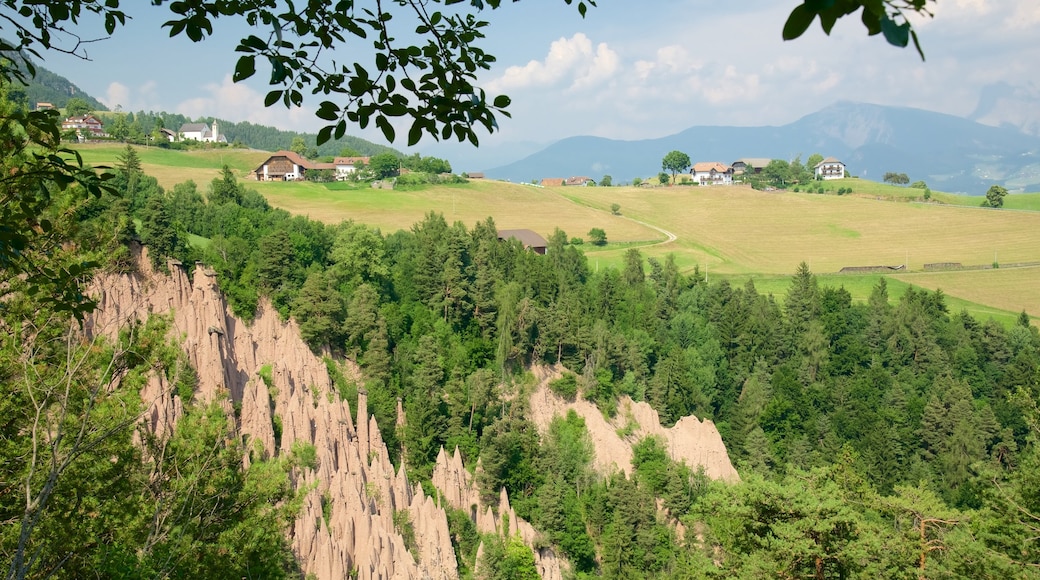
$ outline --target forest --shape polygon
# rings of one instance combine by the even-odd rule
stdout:
[[[562,230],[552,234],[544,257],[524,250],[516,241],[500,241],[492,219],[467,226],[432,212],[408,231],[384,233],[354,222],[328,225],[270,207],[260,195],[240,184],[230,170],[203,187],[187,181],[166,192],[140,170],[133,148],[127,148],[105,194],[81,201],[71,222],[84,247],[104,248],[104,268],[134,268],[125,244],[140,239],[160,267],[166,256],[213,267],[236,314],[248,320],[263,299],[296,321],[314,352],[359,363],[365,385],[341,384],[340,392],[353,406],[362,385],[392,456],[404,463],[412,480],[428,484],[438,450],[459,448],[468,464],[481,459],[480,485],[490,501],[505,487],[519,516],[531,521],[571,563],[576,578],[831,577],[1031,577],[1039,574],[1040,470],[1036,449],[1040,336],[1024,314],[1013,328],[948,311],[942,293],[911,289],[894,301],[881,280],[866,304],[854,304],[844,288],[820,287],[805,263],[793,274],[786,297],[762,296],[751,283],[708,282],[697,272],[682,274],[672,260],[644,259],[636,248],[628,251],[623,269],[594,271]],[[714,420],[744,481],[736,485],[713,482],[689,466],[671,461],[661,440],[648,439],[635,443],[632,477],[592,472],[589,436],[578,416],[561,417],[542,435],[527,417],[523,394],[531,364],[560,363],[571,372],[551,386],[564,397],[584,397],[612,416],[622,395],[651,404],[668,425],[689,414]],[[523,577],[508,557],[475,562],[476,534],[464,515],[450,519],[462,572],[489,578]],[[405,427],[396,428],[397,399],[404,401]]]
[[[4,221],[3,279],[0,360],[3,395],[0,551],[10,560],[8,577],[77,577],[135,569],[141,577],[203,575],[299,576],[282,534],[298,499],[289,484],[293,468],[313,460],[313,448],[239,468],[244,449],[229,418],[213,407],[193,403],[194,373],[158,319],[124,332],[115,343],[83,336],[76,318],[92,306],[78,291],[96,270],[133,271],[129,244],[144,243],[160,269],[168,257],[213,268],[236,314],[248,321],[267,299],[284,317],[296,319],[307,344],[330,361],[347,358],[361,366],[363,385],[338,377],[340,395],[356,410],[357,390],[363,387],[391,455],[427,488],[438,450],[459,448],[468,465],[481,460],[479,483],[489,501],[504,487],[518,515],[535,524],[545,542],[567,558],[574,578],[857,577],[1035,577],[1040,575],[1040,462],[1037,455],[1040,337],[1025,312],[1011,328],[948,310],[942,293],[911,289],[893,300],[883,279],[863,305],[842,288],[821,287],[805,263],[793,274],[785,297],[762,295],[753,286],[680,272],[673,259],[645,259],[636,248],[627,252],[623,268],[594,271],[564,231],[553,232],[544,257],[498,237],[491,218],[469,226],[431,212],[409,230],[386,233],[352,222],[329,225],[273,208],[227,169],[209,184],[183,182],[167,192],[142,171],[135,150],[128,146],[110,178],[95,184],[89,171],[69,181],[48,181],[51,157],[35,155],[24,136],[5,128]],[[560,364],[570,371],[551,385],[560,396],[584,398],[612,417],[622,396],[650,403],[667,425],[691,414],[715,421],[743,481],[734,484],[711,481],[694,467],[672,461],[661,439],[635,441],[632,475],[593,472],[588,429],[576,414],[558,418],[544,434],[529,421],[525,398],[532,364]],[[463,578],[525,578],[534,573],[530,549],[509,539],[485,538],[484,559],[476,560],[477,533],[466,513],[451,512],[449,522]],[[134,439],[140,390],[155,369],[176,386],[187,412],[169,443]],[[403,403],[405,426],[397,428],[397,400]]]

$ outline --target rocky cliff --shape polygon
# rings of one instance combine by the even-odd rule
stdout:
[[[157,314],[167,315],[172,319],[171,338],[180,342],[199,375],[196,399],[219,402],[230,416],[236,416],[240,434],[260,443],[268,457],[287,452],[299,441],[315,445],[318,468],[294,473],[296,485],[309,487],[302,510],[288,534],[303,571],[320,579],[341,579],[353,574],[360,579],[393,579],[420,578],[456,580],[457,567],[444,511],[402,472],[394,470],[374,420],[367,413],[365,392],[359,394],[356,427],[346,403],[338,398],[323,361],[312,354],[302,340],[294,323],[284,323],[270,306],[264,305],[250,326],[231,315],[212,272],[200,266],[190,279],[183,267],[171,263],[169,276],[152,271],[145,256],[139,256],[140,274],[99,276],[95,284],[99,307],[86,324],[87,332],[114,335],[129,322]],[[183,411],[182,403],[163,378],[157,376],[141,391],[147,408],[144,419],[145,426],[159,433],[169,430]],[[415,531],[416,545],[410,550],[394,524],[394,513],[406,511]],[[276,447],[275,416],[281,424],[281,437]],[[270,378],[270,385],[260,377],[261,368]]]
[[[600,473],[609,473],[619,469],[627,473],[631,471],[632,444],[647,436],[659,436],[666,442],[673,461],[683,461],[694,470],[702,466],[709,477],[729,481],[739,481],[739,476],[729,460],[727,451],[719,433],[712,421],[706,419],[702,421],[693,416],[683,417],[672,427],[666,428],[661,425],[657,411],[645,402],[636,402],[624,395],[619,401],[617,414],[610,420],[592,403],[579,399],[569,402],[555,395],[548,387],[549,382],[563,375],[564,368],[557,366],[538,366],[533,369],[539,387],[531,394],[530,405],[533,421],[544,433],[554,417],[564,415],[572,409],[584,420],[594,447],[594,465]]]
[[[519,536],[525,544],[533,549],[536,567],[543,580],[562,580],[561,561],[550,547],[540,547],[545,542],[539,542],[538,533],[530,523],[518,517],[511,506],[505,489],[501,490],[497,506],[485,505],[481,498],[479,489],[474,479],[465,468],[458,447],[450,458],[441,447],[437,458],[432,478],[433,484],[440,492],[448,504],[467,513],[474,522],[480,533],[498,533],[504,536]]]

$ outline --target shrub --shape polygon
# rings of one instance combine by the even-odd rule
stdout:
[[[566,373],[560,378],[552,380],[548,385],[550,390],[558,396],[568,401],[573,401],[577,394],[577,377],[572,373]]]
[[[583,238],[578,237],[574,237],[570,239],[570,244],[573,245],[582,245],[584,242]]]

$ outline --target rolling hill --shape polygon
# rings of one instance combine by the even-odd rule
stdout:
[[[520,161],[486,170],[489,177],[519,181],[540,177],[590,176],[596,179],[607,173],[622,182],[657,174],[664,154],[672,150],[684,151],[695,161],[719,161],[728,164],[742,157],[761,157],[791,159],[801,154],[803,162],[811,153],[837,157],[846,163],[852,175],[878,180],[888,171],[906,173],[913,180],[924,180],[935,189],[979,195],[996,182],[1013,191],[1040,191],[1040,139],[1009,127],[993,127],[958,117],[917,109],[847,102],[840,102],[781,127],[754,127],[697,126],[663,138],[633,141],[623,141],[587,136],[564,139]]]

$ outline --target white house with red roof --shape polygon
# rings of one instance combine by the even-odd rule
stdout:
[[[732,167],[727,166],[719,162],[699,162],[694,164],[691,170],[691,175],[694,182],[700,185],[728,185],[732,184],[734,171]]]

